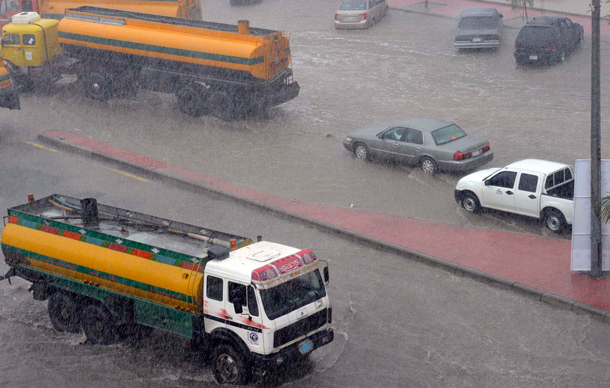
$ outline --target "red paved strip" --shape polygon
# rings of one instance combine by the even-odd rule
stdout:
[[[45,133],[46,136],[67,142],[84,148],[88,148],[105,155],[115,157],[128,162],[135,163],[150,168],[156,169],[169,167],[169,165],[160,161],[141,155],[137,154],[114,147],[101,142],[62,131],[50,131]]]
[[[569,241],[544,237],[448,224],[430,221],[313,204],[278,197],[260,192],[183,168],[156,161],[141,155],[77,136],[61,132],[46,132],[45,136],[55,138],[61,135],[62,141],[87,148],[91,151],[114,156],[116,160],[132,163],[143,160],[142,167],[153,167],[160,173],[279,209],[381,241],[476,270],[517,283],[610,312],[610,278],[596,280],[570,271],[571,246]],[[453,201],[453,192],[447,194],[448,201]]]

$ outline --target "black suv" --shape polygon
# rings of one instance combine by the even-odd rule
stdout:
[[[581,41],[584,37],[584,28],[578,23],[573,23],[570,19],[563,17],[544,16],[531,19],[520,31],[515,42],[515,50],[514,54],[517,65],[522,65],[528,63],[536,63],[563,62],[567,54],[579,47]]]

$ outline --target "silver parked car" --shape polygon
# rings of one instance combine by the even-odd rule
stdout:
[[[457,125],[443,120],[430,118],[415,118],[390,126],[385,125],[371,127],[359,130],[348,135],[343,143],[347,150],[354,153],[358,159],[367,160],[374,158],[397,161],[420,166],[425,173],[433,175],[439,171],[453,171],[462,172],[472,170],[491,161],[493,157],[489,142],[485,139],[475,136],[468,135]]]
[[[494,8],[477,8],[475,9],[465,9],[461,14],[454,43],[455,47],[459,49],[488,48],[495,48],[499,47],[503,24],[502,20],[503,16]]]
[[[382,19],[388,13],[388,5],[385,0],[344,0],[335,14],[335,29],[362,29],[371,27]]]

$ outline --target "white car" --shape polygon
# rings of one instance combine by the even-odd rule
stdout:
[[[503,168],[496,168],[479,171],[466,176],[459,180],[454,193],[456,201],[468,212],[477,213],[482,208],[490,208],[528,216],[544,220],[548,228],[554,232],[559,233],[572,224],[574,209],[573,199],[574,195],[574,176],[572,167],[562,163],[533,159],[527,159],[509,165]]]
[[[335,29],[365,29],[371,27],[381,20],[387,13],[389,7],[385,0],[344,0],[335,14]]]

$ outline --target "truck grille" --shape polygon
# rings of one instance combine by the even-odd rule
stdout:
[[[317,313],[279,330],[274,335],[274,347],[277,348],[295,339],[313,331],[323,326],[327,321],[328,314],[327,309],[325,309]]]

